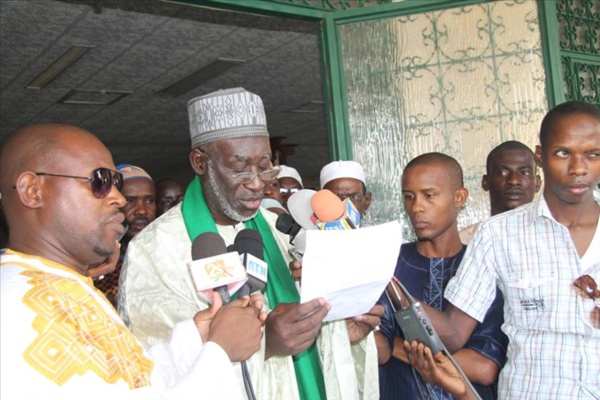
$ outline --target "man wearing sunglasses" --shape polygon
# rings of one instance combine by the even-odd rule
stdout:
[[[259,348],[265,314],[259,312],[261,299],[244,297],[221,308],[220,296],[211,309],[190,315],[173,329],[169,341],[146,351],[124,324],[106,297],[94,287],[88,273],[89,266],[99,264],[118,252],[117,237],[123,233],[124,214],[119,210],[127,203],[122,193],[123,177],[117,172],[108,149],[92,134],[75,126],[56,124],[40,124],[19,129],[4,145],[0,154],[0,190],[10,229],[9,246],[0,258],[1,310],[0,399],[58,399],[90,397],[107,399],[190,398],[244,398],[234,382],[236,378],[230,362],[245,360]]]
[[[186,266],[191,259],[191,242],[203,232],[218,232],[228,245],[233,243],[238,232],[247,228],[259,231],[264,242],[264,258],[268,265],[268,280],[265,294],[271,311],[266,321],[265,342],[260,351],[247,362],[257,399],[319,399],[332,398],[347,399],[378,398],[376,351],[373,335],[366,337],[379,322],[378,316],[363,316],[360,329],[349,331],[344,320],[321,324],[330,308],[322,298],[299,305],[300,297],[290,272],[289,237],[275,229],[277,215],[260,208],[266,182],[276,177],[281,169],[272,166],[272,157],[263,104],[259,96],[240,88],[216,91],[188,102],[192,147],[189,159],[196,176],[187,189],[182,204],[170,210],[131,241],[126,255],[122,274],[119,307],[134,333],[148,345],[166,340],[172,326],[187,314],[208,307],[206,301],[197,294]],[[239,386],[244,388],[240,370]],[[153,319],[146,318],[151,312]]]
[[[535,148],[536,164],[543,169],[545,183],[542,196],[537,200],[514,210],[499,214],[482,223],[468,247],[456,276],[449,283],[444,296],[450,303],[443,314],[429,308],[425,308],[441,338],[451,352],[463,346],[476,325],[484,316],[498,289],[502,291],[505,300],[503,330],[509,338],[507,362],[499,377],[499,399],[597,399],[600,392],[600,330],[597,282],[600,278],[600,205],[594,198],[594,190],[600,181],[600,108],[578,100],[557,105],[545,115],[540,128],[540,144]]]

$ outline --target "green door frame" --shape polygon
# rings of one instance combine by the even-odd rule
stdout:
[[[251,13],[275,17],[303,19],[319,23],[319,36],[321,52],[321,64],[330,155],[332,160],[353,160],[352,144],[349,126],[348,106],[339,29],[340,25],[358,22],[470,5],[495,0],[407,0],[393,3],[388,0],[361,0],[358,7],[351,8],[340,5],[336,8],[329,2],[323,2],[322,6],[299,2],[293,3],[289,0],[161,0],[165,2],[232,11]],[[565,100],[562,78],[562,71],[555,1],[537,0],[543,53],[543,59],[546,76],[546,86],[549,108]]]

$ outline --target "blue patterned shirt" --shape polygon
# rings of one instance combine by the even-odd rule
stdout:
[[[426,258],[419,253],[415,242],[402,245],[395,272],[394,274],[414,297],[438,310],[444,310],[449,302],[443,298],[444,289],[450,279],[456,272],[465,252],[464,245],[459,253],[452,257],[446,258]],[[453,400],[451,394],[438,387],[426,384],[418,373],[413,373],[411,366],[393,357],[389,362],[379,368],[381,399],[421,399],[421,390],[425,399],[436,400]],[[465,347],[479,352],[502,366],[505,361],[507,338],[501,331],[502,319],[502,296],[499,294],[497,301],[490,309],[488,316],[483,323],[479,323]],[[392,349],[395,335],[403,339],[404,335],[396,322],[390,305],[384,293],[380,301],[385,306],[385,314],[382,319],[380,327],[381,332]],[[496,398],[495,387],[491,387],[473,384],[475,388],[483,400],[491,400]]]

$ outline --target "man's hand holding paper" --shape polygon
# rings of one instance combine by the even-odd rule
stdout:
[[[302,279],[301,302],[304,303],[315,298],[324,297],[332,308],[325,317],[324,322],[354,317],[364,314],[368,314],[380,297],[393,274],[402,241],[401,224],[397,221],[354,230],[331,230],[327,231],[313,230],[307,231],[307,242],[302,264]]]

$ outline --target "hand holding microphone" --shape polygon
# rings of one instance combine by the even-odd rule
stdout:
[[[261,295],[247,296],[233,301],[223,306],[220,295],[217,291],[214,296],[214,301],[210,308],[196,314],[194,320],[196,324],[204,342],[211,341],[218,344],[228,355],[232,362],[248,360],[260,347],[266,314],[260,311],[261,301]]]

